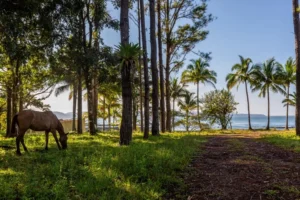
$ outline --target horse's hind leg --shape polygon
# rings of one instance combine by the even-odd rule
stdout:
[[[54,137],[56,142],[59,149],[60,151],[61,149],[61,147],[58,140],[57,135],[55,130],[51,130],[52,133]]]
[[[26,145],[25,147],[24,139],[24,135],[23,135],[20,140],[22,145],[24,149],[24,151],[28,152],[26,151],[28,151]]]
[[[16,145],[17,149],[16,153],[17,155],[21,155],[20,148],[20,136],[19,134],[16,138]]]
[[[48,150],[48,143],[49,135],[49,131],[45,131],[45,139],[46,145],[45,146],[45,150]]]

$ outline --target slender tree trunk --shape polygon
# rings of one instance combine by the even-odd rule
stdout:
[[[170,32],[169,21],[170,14],[169,13],[169,0],[167,0],[166,4],[167,8],[166,19],[166,109],[167,113],[166,126],[166,130],[169,132],[171,132],[171,107],[170,102],[171,98],[170,87],[170,57],[171,43],[170,34],[172,34],[168,32]]]
[[[159,108],[158,110],[159,104],[159,85],[158,80],[157,59],[157,52],[156,33],[156,29],[155,8],[155,0],[149,0],[150,8],[150,33],[151,53],[151,61],[152,81],[152,135],[155,136],[159,135]]]
[[[175,98],[173,98],[173,106],[172,119],[172,123],[173,131],[175,131]]]
[[[19,79],[18,77],[19,83],[19,87],[18,85],[19,91],[19,112],[23,110],[24,108],[23,103],[24,105],[24,101],[23,97],[24,99],[23,94],[24,96],[23,91],[22,78],[20,72],[19,74]]]
[[[197,82],[197,118],[200,131],[202,129],[200,119],[200,115],[199,100],[199,82]]]
[[[97,73],[95,73],[93,88],[93,107],[94,111],[93,109],[94,119],[94,125],[97,132],[98,126],[97,120],[98,118],[98,113],[97,115],[98,111],[98,86],[97,77]]]
[[[7,138],[10,134],[11,132],[11,128],[12,112],[12,91],[10,87],[7,87],[6,105],[7,109],[6,116],[6,136]]]
[[[144,127],[144,139],[147,139],[149,136],[149,78],[148,71],[147,52],[146,34],[145,23],[144,2],[143,0],[142,0],[140,0],[141,21],[142,42],[143,48],[143,56],[144,74],[144,88],[145,93],[144,102],[144,116],[145,120]]]
[[[105,121],[106,117],[105,117],[106,103],[106,99],[104,95],[103,97],[103,112],[104,110],[103,117],[103,123],[102,124],[103,128],[102,129],[104,133],[105,130]]]
[[[109,131],[111,131],[111,118],[110,111],[111,113],[110,105],[108,105],[108,119]]]
[[[247,82],[245,81],[246,96],[247,100],[248,115],[248,122],[249,130],[252,130],[250,114],[250,105],[248,91]]]
[[[77,93],[78,88],[77,83],[74,83],[73,86],[73,111],[72,116],[73,114],[72,127],[72,131],[76,131],[76,110],[77,104],[76,106],[77,102],[77,95],[78,91]]]
[[[140,131],[143,132],[144,130],[144,121],[143,104],[143,94],[142,77],[142,71],[141,56],[141,52],[139,52],[139,58],[138,62],[139,66],[139,79],[140,85],[139,83],[140,100]],[[138,32],[139,47],[141,47],[141,21],[140,6],[140,2],[139,0],[137,1],[138,5]]]
[[[82,76],[81,69],[79,66],[78,73],[78,92],[77,90],[78,94],[78,104],[77,121],[77,133],[81,134],[83,133],[82,120]]]
[[[137,97],[134,97],[133,100],[133,130],[136,131],[137,129],[137,115],[136,117],[137,109]]]
[[[159,63],[160,81],[160,105],[161,123],[161,131],[163,134],[166,130],[165,117],[165,98],[164,83],[165,85],[164,77],[163,60],[162,43],[162,39],[161,20],[161,4],[160,0],[157,0],[157,5],[158,21],[157,25],[158,31],[158,47]]]
[[[19,63],[19,59],[17,59],[16,64],[15,71],[13,71],[13,85],[12,90],[13,88],[12,93],[12,116],[15,116],[17,114],[18,110],[18,91],[19,83],[18,79],[19,75],[19,67],[20,67]]]
[[[186,131],[189,132],[189,114],[187,110],[186,115]]]
[[[286,111],[286,125],[285,129],[288,130],[289,130],[289,103],[287,100]],[[289,92],[290,86],[288,83],[287,90],[287,99],[289,99]]]
[[[94,121],[94,116],[93,109],[94,111],[93,98],[93,87],[92,82],[88,76],[90,76],[86,74],[85,77],[87,89],[87,101],[88,117],[89,131],[91,135],[95,135],[96,133]]]
[[[129,145],[130,142],[132,138],[132,87],[131,80],[132,82],[131,71],[132,67],[130,62],[127,66],[124,62],[124,64],[121,69],[122,85],[122,117],[120,133],[120,145]],[[121,40],[121,45],[125,45],[129,43],[129,14],[128,16],[129,8],[129,0],[121,0],[120,24]]]
[[[295,56],[296,64],[296,109],[296,117],[295,115],[296,121],[296,135],[300,136],[300,52],[299,47],[300,39],[299,35],[300,31],[299,27],[299,14],[297,10],[299,6],[298,4],[298,0],[292,0],[293,4],[293,22],[294,26],[295,44],[295,50],[296,58]]]
[[[270,101],[269,88],[267,88],[267,92],[268,104],[268,117],[266,130],[269,130],[270,128]]]

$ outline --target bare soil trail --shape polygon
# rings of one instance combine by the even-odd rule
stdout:
[[[187,195],[189,200],[218,200],[216,199],[225,200],[248,200],[278,199],[293,200],[300,199],[300,154],[291,151],[285,150],[259,140],[259,134],[253,135],[220,135],[208,137],[208,141],[201,149],[201,153],[193,157],[192,161],[184,175],[184,180],[187,187]]]

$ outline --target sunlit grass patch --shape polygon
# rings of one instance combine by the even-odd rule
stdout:
[[[118,133],[101,133],[95,136],[91,136],[87,134],[80,135],[70,134],[68,142],[68,149],[59,151],[52,135],[50,138],[48,151],[44,150],[45,142],[45,138],[44,134],[26,134],[25,139],[25,143],[28,147],[29,153],[25,153],[21,147],[23,155],[19,157],[15,155],[15,138],[6,139],[3,137],[0,138],[0,146],[9,146],[14,148],[0,149],[0,199],[90,199],[161,199],[168,189],[183,186],[183,182],[178,176],[180,172],[184,169],[190,161],[192,155],[205,140],[204,133],[181,133],[163,134],[158,137],[150,137],[149,140],[143,140],[142,133],[134,133],[133,141],[130,146],[118,146],[119,137]]]
[[[280,133],[268,134],[262,136],[262,140],[268,142],[277,146],[291,150],[298,152],[300,152],[300,137],[298,136],[296,136],[295,131],[281,131]]]

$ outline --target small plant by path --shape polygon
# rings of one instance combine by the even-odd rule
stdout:
[[[300,199],[300,154],[287,150],[283,149],[259,140],[257,134],[253,137],[250,135],[221,135],[211,136],[205,146],[201,147],[202,154],[195,156],[188,169],[184,177],[187,188],[187,193],[188,199],[193,199],[197,200],[206,199],[220,199],[224,200],[245,199]]]

